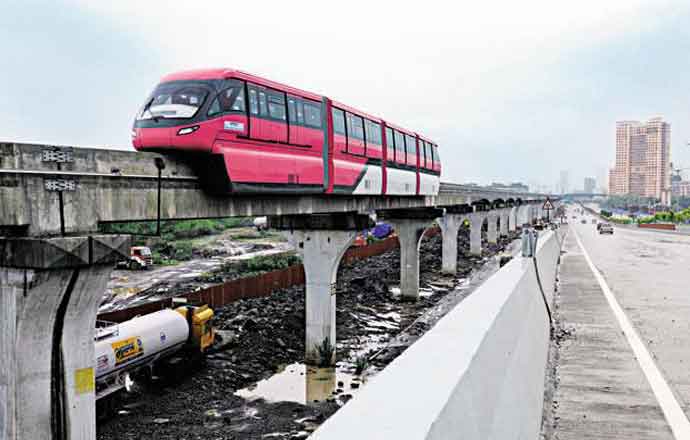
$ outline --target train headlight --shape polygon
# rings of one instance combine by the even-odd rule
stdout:
[[[199,128],[199,126],[197,124],[196,126],[181,128],[177,133],[177,135],[187,135],[192,133],[198,130]]]

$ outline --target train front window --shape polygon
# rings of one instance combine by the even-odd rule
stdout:
[[[170,84],[161,84],[156,89],[142,109],[137,117],[137,120],[144,120],[157,118],[186,119],[192,118],[203,104],[208,94],[207,90],[201,87]]]

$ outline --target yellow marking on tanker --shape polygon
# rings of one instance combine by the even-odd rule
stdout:
[[[75,393],[78,395],[95,392],[95,377],[93,368],[89,367],[89,368],[76,369],[74,373],[74,379]]]
[[[127,362],[144,354],[144,350],[141,338],[137,337],[131,337],[111,344],[115,355],[115,365]]]

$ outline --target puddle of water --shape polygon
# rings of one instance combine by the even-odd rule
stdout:
[[[321,368],[309,366],[299,363],[294,363],[283,367],[275,374],[269,378],[258,382],[246,388],[236,391],[235,395],[249,400],[253,400],[261,398],[271,402],[281,402],[285,401],[303,404],[310,404],[327,400],[342,394],[354,394],[359,390],[359,386],[363,383],[363,378],[341,371],[334,367],[328,368]]]

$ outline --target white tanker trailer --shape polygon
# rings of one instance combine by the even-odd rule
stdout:
[[[213,344],[215,336],[212,326],[213,311],[207,306],[183,306],[176,309],[167,309],[136,317],[123,323],[97,328],[95,340],[96,372],[96,398],[101,399],[125,388],[129,376],[140,372],[150,375],[155,364],[183,351],[187,354],[200,355]]]

